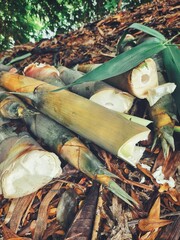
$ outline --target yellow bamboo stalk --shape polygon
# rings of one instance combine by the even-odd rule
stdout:
[[[8,73],[1,73],[0,78],[0,85],[9,90],[15,92],[20,92],[27,100],[31,104],[45,114],[48,115],[55,120],[78,134],[92,141],[101,147],[113,154],[116,155],[130,163],[134,167],[141,157],[145,149],[136,145],[138,142],[147,138],[150,131],[149,129],[126,119],[118,114],[99,105],[87,99],[65,90],[54,92],[58,88],[51,85],[31,78],[16,74]]]

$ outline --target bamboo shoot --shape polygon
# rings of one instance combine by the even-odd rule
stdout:
[[[92,179],[96,180],[104,185],[111,191],[120,198],[129,204],[133,199],[116,184],[111,178],[117,178],[117,176],[110,172],[106,170],[104,166],[88,148],[77,138],[75,134],[70,131],[66,128],[51,119],[43,114],[37,114],[33,115],[24,118],[25,122],[32,133],[40,139],[45,144],[59,156],[68,162],[76,168],[84,173]]]
[[[46,114],[58,122],[75,132],[81,136],[90,140],[111,153],[118,156],[134,166],[136,166],[136,164],[142,156],[145,149],[142,147],[136,145],[139,141],[147,139],[150,129],[130,121],[119,115],[113,111],[111,111],[95,103],[75,94],[65,90],[57,91],[57,87],[51,85],[34,79],[16,74],[6,73],[1,73],[0,78],[0,85],[9,90],[14,92],[18,92],[21,96],[24,96],[27,101],[45,114]]]

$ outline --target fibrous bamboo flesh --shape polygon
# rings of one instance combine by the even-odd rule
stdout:
[[[65,90],[54,92],[58,88],[51,85],[31,78],[16,74],[6,73],[1,73],[0,78],[0,85],[13,92],[18,92],[25,97],[29,103],[58,122],[80,135],[92,141],[101,147],[113,154],[116,155],[130,163],[134,167],[141,157],[145,149],[135,145],[140,141],[147,138],[150,131],[148,128],[132,122],[105,108],[82,97]]]
[[[36,191],[45,185],[49,182],[55,177],[59,177],[62,171],[59,158],[55,154],[46,151],[26,132],[18,134],[15,132],[16,128],[12,127],[8,124],[8,125],[5,124],[0,127],[0,194],[3,194],[5,198],[16,198],[24,196]]]

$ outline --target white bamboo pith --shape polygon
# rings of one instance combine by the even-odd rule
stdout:
[[[34,140],[27,134],[20,136],[14,134],[13,136],[9,135],[3,133],[3,127],[1,130],[0,157],[1,155],[0,172],[0,194],[3,194],[5,198],[15,198],[22,197],[36,191],[45,185],[49,182],[55,177],[59,177],[62,171],[60,165],[60,161],[58,157],[53,153],[46,151]]]
[[[148,101],[150,106],[152,106],[162,97],[168,94],[169,94],[173,93],[176,87],[176,84],[172,83],[168,82],[170,83],[165,83],[154,88],[149,90],[148,91],[147,97],[146,97]]]
[[[138,124],[129,121],[116,113],[86,99],[70,92],[64,90],[56,92],[49,92],[58,88],[49,84],[30,78],[16,74],[5,73],[1,75],[0,85],[11,91],[23,92],[38,93],[39,101],[33,104],[42,112],[48,115],[55,120],[78,134],[92,141],[109,152],[122,158],[134,166],[139,159],[133,154],[138,152],[137,149],[139,149],[142,155],[143,149],[136,147],[135,153],[133,150],[135,146],[139,141],[147,139],[150,130],[147,128]]]
[[[134,101],[134,97],[131,95],[127,93],[114,88],[113,88],[110,87],[103,90],[103,89],[97,92],[90,97],[90,100],[107,108],[121,113],[126,113],[130,110],[132,106]]]

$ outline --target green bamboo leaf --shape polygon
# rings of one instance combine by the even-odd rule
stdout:
[[[163,50],[162,55],[163,53],[163,60],[165,68],[167,72],[168,80],[175,83],[177,87],[173,93],[174,98],[176,103],[179,114],[180,114],[180,51],[177,46],[173,45],[169,46],[167,46],[167,48]]]
[[[106,62],[100,66],[78,79],[74,82],[70,84],[63,88],[61,88],[54,90],[54,92],[67,88],[71,87],[77,84],[80,84],[84,82],[97,81],[101,81],[119,75],[132,69],[142,62],[146,59],[163,50],[166,48],[165,44],[164,44],[157,39],[151,39],[135,47],[130,50],[123,53],[119,55],[107,62]]]
[[[119,48],[119,47],[123,42],[125,38],[129,31],[129,28],[132,28],[139,30],[148,34],[155,37],[160,40],[163,41],[165,41],[165,37],[162,34],[155,30],[151,28],[138,23],[135,23],[131,24],[128,28],[128,29],[125,30],[119,42],[118,43],[117,48]]]
[[[151,28],[138,23],[133,23],[133,24],[129,26],[129,28],[133,28],[144,32],[159,39],[160,40],[164,41],[165,39],[165,37],[159,32]]]
[[[31,56],[32,54],[31,53],[27,53],[25,54],[20,56],[13,59],[8,63],[6,64],[7,66],[19,61],[24,60],[26,58]]]

